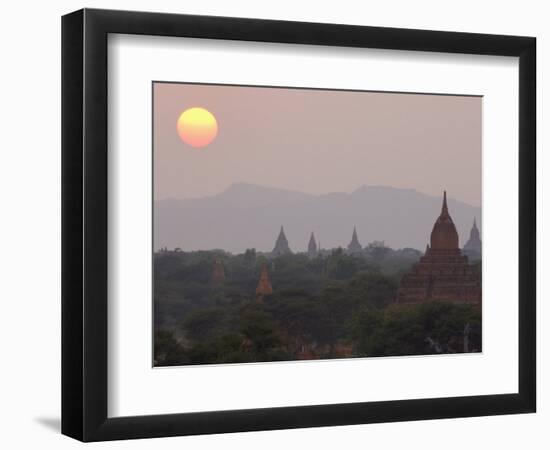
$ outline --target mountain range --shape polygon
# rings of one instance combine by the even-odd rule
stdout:
[[[244,183],[236,183],[221,193],[208,197],[192,199],[165,199],[154,202],[154,248],[167,247],[171,249],[178,247],[185,251],[221,249],[234,253],[242,253],[248,248],[254,248],[260,251],[271,251],[281,226],[283,226],[291,248],[295,252],[306,251],[311,231],[323,248],[346,247],[351,239],[353,228],[356,227],[360,243],[364,246],[372,241],[382,241],[394,249],[409,247],[423,250],[428,242],[433,225],[441,210],[442,196],[435,197],[410,189],[401,189],[384,186],[362,186],[350,193],[332,193],[317,195]],[[458,230],[461,248],[468,239],[474,216],[481,230],[481,208],[453,199],[452,193],[448,193],[449,211]]]

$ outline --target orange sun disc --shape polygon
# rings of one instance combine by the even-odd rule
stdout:
[[[216,137],[218,133],[218,126],[216,118],[211,112],[204,108],[198,107],[194,107],[188,109],[181,113],[177,121],[177,131],[182,141],[195,148],[202,148],[210,144]]]

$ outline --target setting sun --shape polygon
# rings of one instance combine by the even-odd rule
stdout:
[[[218,131],[218,126],[216,118],[211,112],[204,108],[200,107],[194,107],[188,109],[181,113],[177,121],[177,130],[180,138],[189,145],[196,148],[202,148],[210,144],[216,138]]]

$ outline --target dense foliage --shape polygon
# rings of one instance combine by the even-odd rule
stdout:
[[[165,251],[154,254],[154,315],[155,325],[154,356],[156,365],[172,365],[286,360],[318,358],[431,354],[481,350],[481,320],[479,310],[471,306],[430,303],[418,305],[395,305],[394,300],[400,277],[418,258],[420,253],[411,249],[396,251],[376,244],[369,252],[355,257],[337,249],[311,259],[305,254],[286,255],[271,259],[250,249],[240,255],[231,255],[222,251],[201,251],[197,252]],[[259,300],[254,293],[263,264],[267,267],[274,293]],[[216,260],[222,264],[225,275],[223,282],[215,284],[211,278]]]

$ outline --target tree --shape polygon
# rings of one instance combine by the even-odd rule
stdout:
[[[392,249],[386,246],[384,241],[373,241],[367,245],[365,251],[374,261],[379,263],[385,259],[392,251]]]
[[[252,249],[247,249],[244,254],[244,260],[247,265],[253,265],[256,261],[256,251],[253,247]]]
[[[276,324],[266,312],[258,308],[250,308],[252,309],[245,310],[241,316],[240,323],[240,330],[242,334],[252,342],[254,351],[261,354],[267,352],[268,350],[281,344],[281,342],[276,332]]]
[[[166,333],[155,335],[155,356],[163,364],[189,364],[285,360],[294,359],[299,347],[307,343],[319,353],[332,358],[331,348],[340,343],[353,344],[355,355],[396,355],[433,353],[437,347],[446,352],[463,351],[466,331],[468,350],[481,349],[481,329],[480,312],[467,305],[394,305],[401,267],[409,267],[419,254],[415,249],[391,250],[379,264],[367,255],[348,255],[340,248],[311,259],[305,254],[293,254],[272,258],[250,249],[243,254],[232,255],[220,250],[188,252],[159,252],[154,255],[154,327]],[[254,296],[262,263],[267,263],[274,293],[258,305]],[[211,283],[213,264],[218,259],[223,262],[226,277],[223,286],[214,288]],[[385,248],[377,244],[372,247]]]
[[[345,255],[341,255],[334,261],[329,273],[330,277],[339,280],[344,280],[352,278],[358,270],[358,264],[356,258],[349,256]]]
[[[468,336],[470,343],[470,350],[481,350],[480,334],[481,320],[480,313],[476,306],[470,305],[457,305],[449,303],[430,302],[416,305],[394,305],[382,310],[365,307],[355,316],[353,324],[353,334],[359,353],[369,356],[387,356],[441,353],[459,353],[464,351],[464,345],[465,330],[474,329]]]
[[[218,363],[225,363],[246,362],[250,360],[248,355],[241,351],[241,344],[243,339],[242,335],[235,333],[229,333],[217,336],[204,341],[198,342],[193,346],[189,353],[190,361],[193,364]]]
[[[227,317],[223,308],[210,308],[208,309],[198,310],[188,315],[188,316],[183,322],[183,329],[189,338],[195,340],[204,340],[222,332],[225,327]]]
[[[357,274],[350,282],[349,287],[350,295],[357,299],[361,305],[367,305],[379,308],[383,307],[393,302],[397,291],[398,285],[394,279],[376,272],[365,272]]]
[[[166,366],[184,364],[188,363],[189,359],[183,347],[178,343],[172,331],[160,329],[155,332],[154,343],[154,366]]]

